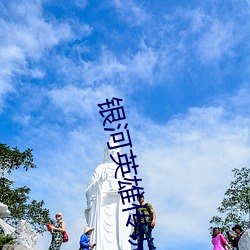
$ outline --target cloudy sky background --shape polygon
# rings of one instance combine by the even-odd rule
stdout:
[[[231,1],[213,0],[195,1],[167,0],[163,1],[109,0],[73,0],[68,3],[64,0],[10,1],[0,0],[0,141],[11,146],[17,146],[22,150],[32,148],[37,169],[26,172],[18,171],[9,177],[16,181],[16,186],[26,185],[31,188],[31,198],[39,200],[43,199],[52,216],[58,211],[62,211],[71,240],[60,249],[78,249],[79,238],[85,226],[84,211],[86,205],[85,188],[96,166],[102,163],[104,148],[109,134],[103,130],[102,121],[97,104],[113,97],[122,98],[133,145],[133,151],[137,156],[138,174],[142,179],[147,201],[152,203],[157,214],[157,224],[154,231],[155,243],[158,250],[211,249],[211,239],[208,231],[210,218],[214,215],[233,176],[231,169],[249,166],[250,154],[250,114],[249,110],[250,96],[249,67],[250,43],[250,0]],[[47,249],[50,242],[50,233],[45,233],[38,241],[37,250]]]

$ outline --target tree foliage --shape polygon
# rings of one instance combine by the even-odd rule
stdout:
[[[212,216],[210,223],[219,227],[225,230],[229,231],[233,225],[238,224],[242,226],[243,228],[247,228],[250,218],[250,168],[243,167],[242,169],[233,169],[232,171],[234,174],[234,180],[230,184],[230,188],[225,192],[223,200],[221,204],[216,210],[223,216]]]
[[[15,170],[23,166],[26,171],[30,168],[36,168],[36,166],[33,162],[33,159],[32,150],[28,148],[28,149],[23,152],[20,151],[17,147],[13,148],[11,148],[5,144],[0,144],[0,168],[1,166],[0,172],[2,176],[3,176],[6,171],[9,175],[13,170]]]
[[[28,149],[23,152],[19,151],[16,147],[12,148],[4,144],[0,144],[0,169],[1,173],[0,182],[0,202],[6,204],[11,212],[11,217],[4,219],[11,225],[15,226],[19,220],[23,219],[30,223],[36,231],[36,232],[41,233],[47,229],[43,226],[51,221],[48,209],[44,208],[44,201],[30,200],[29,194],[31,189],[26,186],[17,188],[14,188],[14,182],[6,178],[5,179],[5,175],[10,173],[18,168],[23,167],[26,171],[31,168],[37,168],[33,161],[32,149]]]

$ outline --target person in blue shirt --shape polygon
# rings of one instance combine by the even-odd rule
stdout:
[[[80,249],[78,250],[90,250],[94,248],[96,244],[90,244],[90,236],[92,232],[95,229],[91,227],[86,227],[86,229],[85,229],[83,234],[80,238]]]

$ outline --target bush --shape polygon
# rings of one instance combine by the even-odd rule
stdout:
[[[4,245],[12,245],[14,242],[14,238],[12,236],[8,235],[0,234],[0,247],[2,247]]]

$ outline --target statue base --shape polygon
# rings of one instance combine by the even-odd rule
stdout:
[[[0,247],[0,250],[26,250],[24,246],[20,245],[7,245]]]

